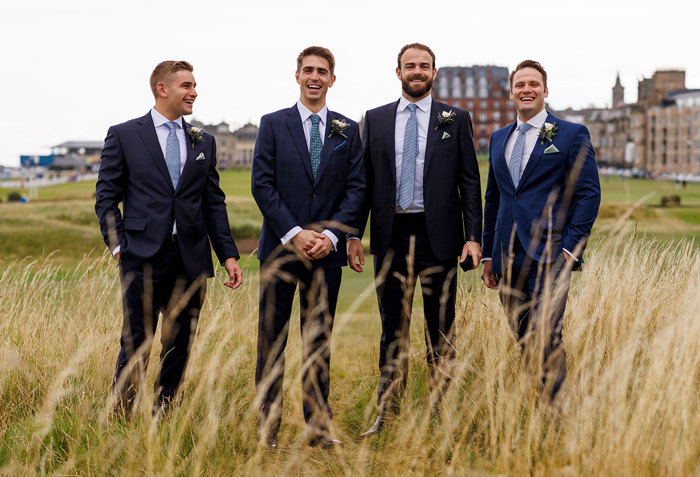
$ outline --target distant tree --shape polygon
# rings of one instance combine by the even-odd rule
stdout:
[[[15,191],[8,193],[8,202],[19,202],[21,199],[21,194]]]

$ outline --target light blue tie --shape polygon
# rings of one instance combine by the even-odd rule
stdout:
[[[171,179],[174,188],[176,189],[179,181],[180,173],[180,146],[176,131],[179,126],[176,122],[171,121],[165,123],[169,130],[166,143],[166,163]]]
[[[514,145],[510,159],[509,170],[511,177],[516,188],[518,187],[520,176],[520,172],[524,149],[525,143],[525,134],[532,126],[527,123],[522,123],[519,128],[519,132]]]
[[[412,103],[407,106],[410,112],[408,120],[406,124],[403,147],[399,196],[399,206],[405,211],[413,202],[415,185],[415,175],[416,159],[418,152],[418,126],[416,114],[416,104]]]
[[[312,114],[311,117],[312,122],[310,140],[310,152],[312,171],[314,179],[316,179],[321,160],[321,157],[323,145],[319,132],[319,127],[320,117],[316,114]]]

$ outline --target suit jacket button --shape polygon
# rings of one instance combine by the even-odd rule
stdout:
[[[317,198],[319,194],[317,193],[313,193],[312,196],[312,198]]]
[[[518,200],[518,196],[516,194],[514,197],[515,202],[516,201]]]

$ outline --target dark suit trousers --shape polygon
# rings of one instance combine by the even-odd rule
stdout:
[[[397,399],[405,387],[408,373],[408,355],[410,342],[409,329],[416,278],[420,279],[423,297],[425,321],[424,326],[431,386],[433,390],[446,383],[448,374],[442,367],[451,365],[454,359],[453,343],[455,334],[453,326],[455,315],[457,263],[456,259],[441,260],[433,254],[428,238],[424,213],[410,214],[395,214],[390,249],[387,255],[374,257],[376,287],[382,326],[379,357],[380,379],[378,386],[378,414],[398,410]],[[415,252],[410,253],[411,238],[415,238]]]
[[[302,389],[304,417],[312,433],[325,433],[333,413],[328,403],[330,379],[331,334],[342,274],[341,267],[319,267],[310,262],[303,263],[291,254],[284,254],[274,261],[261,261],[260,274],[260,292],[256,378],[256,390],[260,404],[259,421],[261,433],[276,433],[280,425],[283,400],[283,383],[285,363],[285,351],[294,296],[298,284],[300,299],[300,319],[302,342]]]
[[[160,368],[155,384],[156,404],[168,406],[176,393],[186,366],[200,311],[206,292],[206,279],[193,280],[185,278],[185,271],[177,241],[168,239],[151,263],[143,264],[130,264],[128,254],[122,255],[120,262],[123,303],[123,323],[121,337],[121,346],[116,365],[114,388],[124,406],[129,407],[141,382],[144,378],[152,343],[158,322],[158,316],[162,312]]]
[[[562,335],[563,319],[570,283],[570,271],[565,270],[566,261],[562,255],[549,264],[535,261],[528,256],[516,235],[513,250],[512,265],[505,258],[502,263],[507,270],[503,277],[504,283],[503,291],[500,295],[511,328],[518,338],[524,356],[527,369],[535,375],[539,375],[545,392],[552,400],[560,389],[566,377],[566,358],[563,346]]]

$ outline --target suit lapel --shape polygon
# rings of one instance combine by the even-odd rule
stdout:
[[[311,168],[310,154],[308,150],[299,112],[295,104],[288,112],[287,115],[286,122],[289,133],[295,145],[298,152],[298,156],[310,180],[313,182],[313,174]]]
[[[544,142],[538,138],[534,148],[529,158],[520,180],[519,186],[526,182],[528,178],[532,173],[539,163],[542,158],[544,150],[547,146],[546,144],[541,144]],[[549,113],[545,122],[552,122],[552,117]]]
[[[442,110],[435,100],[432,100],[431,105],[429,123],[427,134],[424,167],[424,178],[425,178],[437,144],[438,138],[442,131],[436,130],[438,113],[439,115],[442,111]]]
[[[508,182],[514,190],[515,188],[508,166],[508,163],[505,154],[505,148],[508,140],[515,130],[517,126],[517,121],[512,123],[499,142],[495,145],[494,156],[494,162],[495,160],[494,169],[504,171],[504,173],[508,178]]]
[[[325,132],[323,138],[323,147],[321,160],[317,174],[315,185],[319,183],[322,176],[325,171],[328,164],[332,159],[332,155],[336,146],[343,142],[341,141],[347,139],[339,134],[334,134],[329,138],[331,131],[331,124],[332,120],[337,119],[337,116],[329,110],[328,111],[326,118]]]
[[[201,150],[201,144],[198,148],[199,143],[204,141],[198,141],[198,143],[193,146],[192,140],[190,136],[186,131],[192,126],[183,120],[183,123],[185,135],[186,143],[187,156],[184,167],[179,180],[177,189],[181,189],[183,187],[183,183],[188,179],[195,160],[195,154],[199,148]]]
[[[138,121],[138,132],[150,156],[153,161],[155,166],[161,173],[169,186],[173,192],[172,182],[158,139],[150,112]]]

